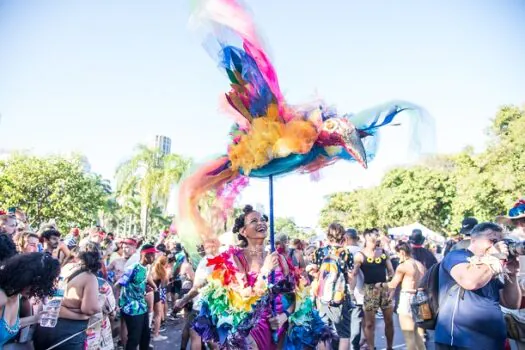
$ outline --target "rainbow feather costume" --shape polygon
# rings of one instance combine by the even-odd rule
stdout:
[[[273,272],[270,282],[264,274],[244,273],[239,267],[237,261],[244,267],[244,258],[242,249],[233,247],[227,251],[213,258],[208,259],[208,266],[213,266],[213,271],[208,278],[208,283],[201,291],[201,309],[193,324],[194,329],[200,334],[204,341],[218,343],[222,349],[248,349],[246,339],[251,335],[259,349],[277,349],[268,321],[272,314],[272,308],[279,314],[294,304],[295,308],[284,327],[276,332],[277,339],[283,338],[283,349],[301,350],[307,348],[315,348],[319,341],[327,341],[335,337],[330,328],[323,323],[314,307],[305,281],[292,265],[288,264],[291,272],[285,276],[280,269]]]
[[[216,240],[218,236],[207,220],[202,217],[200,207],[208,192],[215,192],[217,200],[215,206],[225,213],[232,208],[235,199],[248,182],[249,177],[265,178],[287,174],[292,172],[315,173],[324,167],[340,160],[356,162],[365,167],[375,156],[380,128],[394,124],[399,115],[408,116],[413,127],[410,148],[417,149],[421,144],[420,139],[430,140],[429,134],[421,135],[422,127],[431,126],[432,122],[419,106],[403,101],[395,101],[376,106],[356,114],[341,114],[321,103],[300,106],[288,104],[280,88],[276,72],[267,55],[252,19],[239,0],[195,0],[195,10],[192,18],[193,22],[204,26],[208,35],[205,46],[229,79],[231,89],[224,96],[221,107],[233,118],[234,124],[230,133],[231,141],[224,155],[205,164],[182,182],[179,192],[179,210],[176,226],[186,247],[192,250],[199,241]]]

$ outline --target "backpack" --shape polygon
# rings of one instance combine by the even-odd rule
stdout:
[[[439,310],[439,272],[441,263],[437,263],[430,267],[425,273],[419,282],[417,288],[419,289],[423,289],[424,293],[428,296],[428,303],[432,317],[427,320],[415,320],[417,327],[429,330],[434,330],[436,325],[437,317]],[[417,314],[419,306],[412,300],[411,305],[413,315]]]
[[[318,278],[313,289],[315,298],[322,303],[337,307],[343,304],[345,298],[346,284],[346,278],[343,269],[344,263],[340,256],[344,249],[343,247],[326,247],[324,253],[325,253],[320,265]]]

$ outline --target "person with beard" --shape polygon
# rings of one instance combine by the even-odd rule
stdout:
[[[60,241],[61,234],[57,229],[50,228],[43,231],[41,235],[41,240],[43,240],[44,248],[44,252],[47,252],[60,261],[62,264],[68,261],[71,253],[67,246]]]
[[[412,253],[411,254],[412,258],[422,263],[427,270],[435,264],[437,263],[437,259],[431,251],[423,247],[425,241],[425,237],[422,232],[422,231],[418,229],[414,229],[409,239],[409,243],[411,244]]]

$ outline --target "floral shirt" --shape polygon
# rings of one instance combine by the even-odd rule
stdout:
[[[89,326],[86,332],[86,345],[85,349],[90,350],[110,350],[114,349],[111,325],[108,315],[114,311],[116,306],[116,303],[112,288],[107,281],[99,277],[98,279],[99,291],[99,305],[101,309],[101,312],[91,317],[89,321]]]
[[[334,254],[339,257],[339,262],[341,270],[345,273],[352,271],[354,267],[354,260],[353,255],[348,248],[341,246],[332,246],[328,245],[330,246],[323,247],[316,250],[315,253],[314,263],[318,266],[322,265],[323,260],[328,254],[331,249]]]
[[[145,299],[147,279],[147,268],[139,263],[137,263],[128,267],[117,283],[122,287],[122,288],[119,300],[119,305],[123,313],[127,315],[134,316],[145,314],[148,310],[147,304]]]

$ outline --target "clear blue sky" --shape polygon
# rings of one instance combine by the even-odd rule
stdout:
[[[129,156],[137,142],[144,142],[159,132],[173,138],[173,151],[201,159],[225,151],[230,120],[217,111],[218,97],[229,88],[226,79],[203,49],[199,37],[187,28],[188,7],[185,1],[90,0],[84,1],[0,0],[0,149],[28,149],[38,153],[80,151],[88,157],[93,169],[110,179],[118,162]],[[437,148],[438,152],[455,152],[470,144],[481,150],[486,140],[484,131],[500,105],[525,103],[525,4],[520,0],[362,1],[248,0],[266,41],[287,99],[293,104],[308,100],[317,94],[343,112],[351,112],[393,99],[405,99],[425,106],[436,119]],[[299,224],[314,225],[325,194],[333,191],[376,184],[385,168],[404,161],[403,136],[389,131],[375,164],[366,172],[352,165],[340,164],[324,171],[321,182],[311,183],[307,176],[291,176],[276,182],[276,216],[294,216]],[[266,184],[260,180],[244,193],[242,202],[267,202]]]

